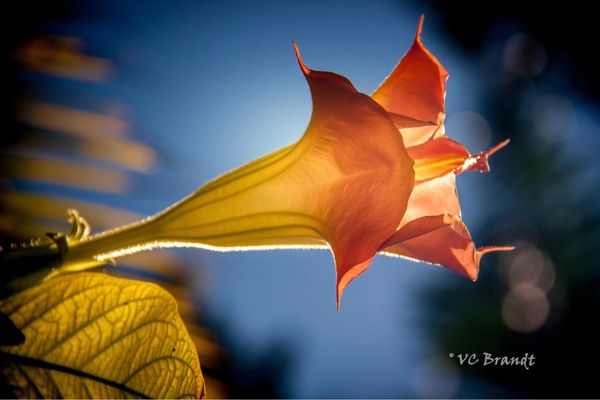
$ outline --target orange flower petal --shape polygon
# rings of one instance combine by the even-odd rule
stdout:
[[[373,94],[372,98],[387,110],[398,129],[408,128],[403,134],[406,146],[418,144],[432,137],[442,135],[438,132],[445,116],[444,98],[448,73],[442,65],[424,46],[421,41],[421,31],[425,17],[421,16],[413,45],[393,71]]]
[[[509,251],[514,247],[488,247],[480,249],[476,249],[467,229],[459,217],[447,214],[423,217],[412,221],[396,232],[382,247],[382,253],[388,255],[398,255],[443,266],[467,277],[473,281],[477,279],[480,259],[485,254],[495,251]]]
[[[364,261],[349,268],[345,273],[341,274],[338,273],[337,278],[336,303],[336,307],[339,312],[342,296],[344,291],[348,284],[356,278],[366,270],[370,265],[374,257],[372,257]]]
[[[399,228],[414,220],[427,216],[444,214],[448,214],[460,216],[461,214],[457,191],[455,174],[451,172],[443,176],[419,183],[414,188],[410,196],[408,206],[400,224]]]
[[[412,147],[407,148],[408,154],[415,162],[414,168],[415,170],[415,181],[418,183],[442,176],[462,166],[467,158],[471,155],[464,146],[452,140],[445,136],[443,136]]]
[[[327,189],[331,197],[317,205],[319,209],[312,212],[320,212],[331,230],[328,239],[336,258],[338,305],[346,285],[365,270],[381,244],[392,235],[405,211],[414,180],[413,163],[406,151],[400,136],[384,110],[368,96],[358,92],[346,78],[329,72],[313,71],[305,66],[296,47],[299,63],[310,86],[314,106],[312,118],[303,140],[315,140],[313,146],[316,160],[334,158],[335,168],[316,170],[315,175],[330,175],[337,170],[341,172],[340,177]],[[307,163],[301,169],[309,170],[319,166],[312,157],[307,155],[301,160]],[[310,196],[316,198],[323,197],[321,188]]]
[[[460,218],[460,208],[456,187],[455,171],[474,169],[480,164],[487,166],[487,158],[506,144],[504,142],[487,151],[471,157],[467,150],[461,145],[444,136],[407,149],[409,153],[415,160],[416,182],[405,214],[395,235],[388,241],[387,245],[396,244],[385,251],[411,258],[441,265],[464,275],[474,280],[477,276],[480,258],[489,251],[511,250],[513,248],[501,247],[490,247],[476,250],[466,227]]]

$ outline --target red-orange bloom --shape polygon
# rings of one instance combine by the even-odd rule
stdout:
[[[449,74],[439,61],[421,43],[423,20],[421,16],[413,45],[394,70],[373,94],[372,98],[387,111],[388,115],[400,133],[409,155],[414,161],[415,180],[406,211],[399,223],[396,232],[379,248],[382,253],[402,256],[444,266],[473,280],[477,279],[480,259],[484,254],[494,251],[512,250],[512,247],[494,247],[476,248],[461,217],[454,176],[471,169],[489,173],[488,157],[507,144],[508,140],[485,152],[472,156],[464,146],[448,138],[444,131],[446,82]],[[344,274],[338,270],[338,303],[347,284],[362,271],[351,270]]]
[[[396,68],[371,97],[358,92],[348,79],[335,73],[311,70],[304,64],[296,47],[298,62],[310,88],[313,104],[311,120],[303,136],[297,143],[276,151],[209,182],[182,201],[140,223],[101,234],[88,240],[70,244],[66,264],[78,265],[91,257],[101,260],[153,247],[193,246],[226,251],[233,250],[311,247],[329,247],[334,253],[337,276],[337,304],[347,284],[366,270],[377,253],[393,254],[442,265],[475,280],[480,258],[486,252],[509,249],[497,247],[476,249],[461,219],[454,176],[467,170],[488,171],[487,157],[506,143],[484,153],[473,156],[461,145],[446,137],[443,130],[446,71],[420,42],[421,18],[414,45]]]
[[[445,106],[444,102],[448,73],[438,60],[425,48],[421,41],[423,18],[421,16],[413,46],[390,75],[371,97],[385,109],[402,136],[409,155],[414,160],[415,184],[409,199],[407,210],[398,226],[397,232],[380,247],[384,253],[390,253],[444,266],[473,280],[477,279],[480,259],[484,254],[494,251],[512,250],[512,247],[489,247],[476,249],[466,227],[460,217],[460,210],[454,176],[469,170],[489,172],[488,157],[507,144],[508,139],[488,151],[473,156],[460,144],[448,138],[444,131]]]

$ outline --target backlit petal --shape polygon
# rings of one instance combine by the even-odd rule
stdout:
[[[338,180],[332,188],[334,193],[331,201],[325,202],[332,209],[328,212],[331,237],[327,238],[335,254],[338,285],[338,305],[345,286],[366,268],[380,245],[396,229],[390,221],[399,221],[404,213],[413,183],[412,161],[406,153],[402,141],[382,108],[365,95],[358,93],[347,79],[329,72],[312,71],[304,65],[298,53],[298,60],[310,86],[314,105],[313,118],[305,136],[315,135],[324,144],[323,151],[333,153],[337,164],[348,178]]]
[[[423,217],[412,221],[396,232],[382,247],[383,253],[389,255],[398,255],[443,266],[467,277],[472,280],[477,280],[480,259],[484,254],[495,251],[509,251],[514,247],[488,247],[481,249],[476,249],[466,227],[459,217],[447,214],[440,215]]]
[[[408,154],[415,162],[414,168],[415,170],[415,182],[419,183],[442,176],[462,166],[470,154],[464,146],[444,136],[408,148]]]
[[[421,16],[413,45],[393,71],[373,94],[372,98],[389,112],[391,118],[399,129],[408,129],[404,134],[406,147],[421,143],[429,138],[441,136],[439,129],[445,117],[445,109],[444,100],[448,73],[438,60],[425,48],[421,41],[421,33],[424,17]]]
[[[441,177],[416,184],[411,194],[406,212],[399,226],[399,228],[414,220],[424,217],[445,214],[460,216],[461,214],[456,185],[456,178],[454,172],[449,172]]]

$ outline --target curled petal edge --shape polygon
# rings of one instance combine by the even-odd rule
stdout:
[[[497,251],[510,251],[515,248],[511,246],[493,246],[476,248],[464,223],[459,217],[448,214],[423,217],[410,222],[396,232],[382,247],[381,253],[390,256],[399,256],[442,266],[460,274],[474,281],[478,278],[479,264],[483,255]]]

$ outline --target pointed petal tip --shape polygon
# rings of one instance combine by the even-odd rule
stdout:
[[[513,246],[489,246],[485,247],[481,247],[477,249],[477,253],[481,256],[480,257],[486,254],[491,252],[510,251],[514,250],[517,247]]]
[[[302,71],[305,75],[309,75],[311,71],[304,63],[301,56],[300,51],[296,42],[292,40],[292,43],[297,59],[299,65]]]
[[[510,139],[508,138],[489,149],[485,152],[484,153],[487,159],[488,158],[506,146],[510,143]]]
[[[421,14],[419,20],[415,37],[415,41],[420,42],[421,42],[421,38],[422,30],[424,22],[425,15],[423,14]]]
[[[341,300],[345,289],[349,282],[348,280],[344,281],[343,277],[342,279],[338,280],[336,287],[336,311],[340,313],[341,305]]]
[[[345,265],[342,263],[336,263],[337,284],[336,285],[336,307],[339,312],[341,305],[341,300],[344,292],[346,288],[349,284],[351,282],[368,269],[374,257],[373,256],[365,260],[356,264],[350,264],[353,265],[349,268],[339,268],[339,265]]]
[[[490,167],[488,161],[489,157],[491,156],[509,144],[510,139],[506,139],[501,142],[487,150],[471,156],[466,159],[462,166],[458,167],[455,171],[455,174],[458,175],[468,171],[477,171],[486,173],[490,172]]]
[[[515,246],[488,246],[484,247],[476,248],[475,257],[476,261],[474,265],[476,267],[469,270],[465,271],[465,275],[473,282],[477,281],[479,272],[479,265],[482,257],[487,254],[492,252],[511,251],[515,249]]]
[[[476,262],[475,264],[477,269],[475,277],[472,281],[475,281],[477,278],[477,274],[479,269],[479,265],[482,257],[487,254],[493,252],[511,251],[515,249],[515,246],[487,246],[485,247],[481,247],[476,249],[475,254],[475,258]]]
[[[460,273],[463,275],[472,282],[476,282],[478,278],[479,270],[479,263],[477,259],[477,262],[474,264],[472,268],[465,269],[465,270]]]

